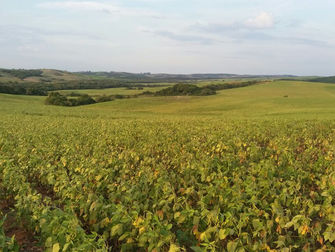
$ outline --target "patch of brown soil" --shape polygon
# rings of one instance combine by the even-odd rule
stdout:
[[[4,223],[4,230],[7,237],[12,237],[14,234],[16,240],[20,247],[20,251],[31,252],[39,252],[45,250],[40,246],[39,246],[38,241],[34,236],[34,234],[27,229],[24,224],[19,222],[15,213],[12,209],[14,205],[14,200],[0,200],[0,210],[3,214],[7,216]]]

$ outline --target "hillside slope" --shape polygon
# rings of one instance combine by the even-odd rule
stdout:
[[[0,82],[43,82],[64,81],[83,80],[92,79],[88,76],[82,75],[77,73],[73,73],[65,71],[48,69],[30,70],[21,70],[15,69],[17,70],[0,69]]]
[[[15,113],[29,113],[42,115],[59,116],[92,117],[113,118],[118,117],[129,118],[172,117],[183,117],[187,116],[202,117],[218,117],[224,119],[244,118],[249,119],[284,118],[331,119],[335,119],[335,86],[331,84],[312,83],[308,82],[276,81],[243,88],[219,91],[217,95],[204,97],[144,97],[121,100],[75,108],[63,108],[44,105],[44,97],[33,97],[9,95],[0,95],[0,112]]]

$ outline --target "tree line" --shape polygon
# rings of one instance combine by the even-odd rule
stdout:
[[[0,93],[12,94],[21,95],[30,95],[45,96],[47,95],[47,91],[44,90],[39,88],[33,87],[16,86],[12,85],[1,85],[0,83]]]
[[[50,92],[47,97],[45,101],[46,106],[47,105],[66,106],[77,106],[86,105],[104,102],[112,101],[116,99],[136,98],[139,95],[122,95],[118,94],[114,95],[101,95],[93,97],[87,94],[83,94],[75,93],[73,92],[67,95],[64,95],[58,92]]]
[[[191,84],[177,84],[171,87],[166,88],[151,94],[157,96],[202,96],[215,95],[217,91],[227,89],[239,88],[254,85],[259,83],[262,81],[245,81],[247,82],[233,83],[228,83],[212,84],[201,87]],[[149,92],[145,92],[141,94],[145,94],[149,95],[151,93]]]
[[[0,93],[14,94],[23,95],[36,95],[47,96],[48,92],[53,91],[61,90],[90,89],[95,89],[118,88],[125,88],[134,89],[132,88],[142,89],[145,87],[158,87],[163,85],[148,84],[129,82],[131,81],[115,80],[73,80],[75,81],[57,82],[26,82],[22,83],[14,81],[4,82],[0,82]]]

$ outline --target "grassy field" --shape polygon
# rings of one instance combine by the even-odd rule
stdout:
[[[271,81],[261,84],[240,88],[219,91],[217,95],[200,97],[144,97],[118,100],[79,107],[44,106],[45,97],[0,94],[0,247],[17,252],[17,242],[23,251],[169,251],[173,252],[182,251],[335,251],[335,211],[334,207],[335,189],[335,122],[335,85],[294,81]],[[91,96],[114,90],[87,90]],[[16,234],[16,240],[5,238]],[[118,89],[117,92],[139,91]],[[8,216],[2,221],[1,213]]]
[[[1,113],[13,114],[14,113],[35,113],[48,116],[60,114],[87,117],[94,117],[98,116],[104,118],[114,117],[141,118],[144,116],[156,116],[160,117],[169,116],[201,116],[231,119],[267,119],[271,118],[308,119],[333,119],[335,114],[335,86],[331,84],[285,81],[275,81],[258,85],[235,89],[219,91],[217,95],[204,97],[143,97],[131,99],[120,100],[92,105],[73,108],[66,108],[43,105],[44,97],[16,96],[0,94]],[[96,90],[75,90],[75,92],[86,93],[91,95],[112,94],[134,94],[148,90],[154,91],[160,88],[146,88],[143,90],[128,90],[124,88],[114,88],[116,89]],[[68,90],[63,92],[73,92]]]

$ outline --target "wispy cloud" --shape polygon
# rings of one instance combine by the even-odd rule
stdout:
[[[147,33],[152,34],[152,35],[161,37],[176,41],[183,42],[189,42],[207,45],[210,44],[217,42],[217,41],[211,38],[204,36],[193,34],[179,32],[175,32],[166,30],[156,30],[148,28],[143,28],[143,27],[139,29],[139,30],[145,33]]]
[[[198,22],[194,24],[189,27],[190,30],[194,30],[211,33],[217,33],[215,34],[221,33],[232,32],[249,31],[253,31],[269,29],[275,27],[274,17],[270,13],[262,12],[258,15],[241,21],[227,22],[210,23],[202,22]]]
[[[63,43],[72,43],[76,42],[79,44],[89,43],[92,44],[106,44],[111,42],[102,37],[95,34],[91,34],[74,31],[58,30],[48,30],[34,27],[19,25],[0,25],[0,33],[1,35],[0,44],[2,48],[10,48],[10,50],[27,51],[38,51],[38,49],[47,45],[50,41],[63,41]]]
[[[51,2],[41,3],[37,5],[40,7],[50,9],[64,9],[80,11],[84,10],[85,11],[101,11],[111,13],[120,11],[120,8],[112,4],[102,3],[90,1],[84,1],[80,2],[74,1],[68,1],[64,2]]]
[[[101,12],[109,14],[121,15],[130,16],[142,16],[156,18],[162,18],[163,16],[156,12],[150,10],[135,8],[128,8],[124,7],[111,3],[104,2],[84,1],[67,1],[65,2],[61,1],[56,2],[50,2],[42,3],[38,4],[38,7],[48,9],[60,9],[72,11],[88,11]]]
[[[185,27],[177,27],[174,29],[141,29],[141,31],[172,40],[181,42],[207,45],[228,43],[237,45],[248,44],[271,44],[304,45],[314,47],[331,47],[333,46],[326,41],[305,36],[297,35],[288,36],[287,34],[278,32],[274,18],[270,13],[262,12],[255,16],[241,21],[236,21],[229,23],[214,23],[198,22]]]

